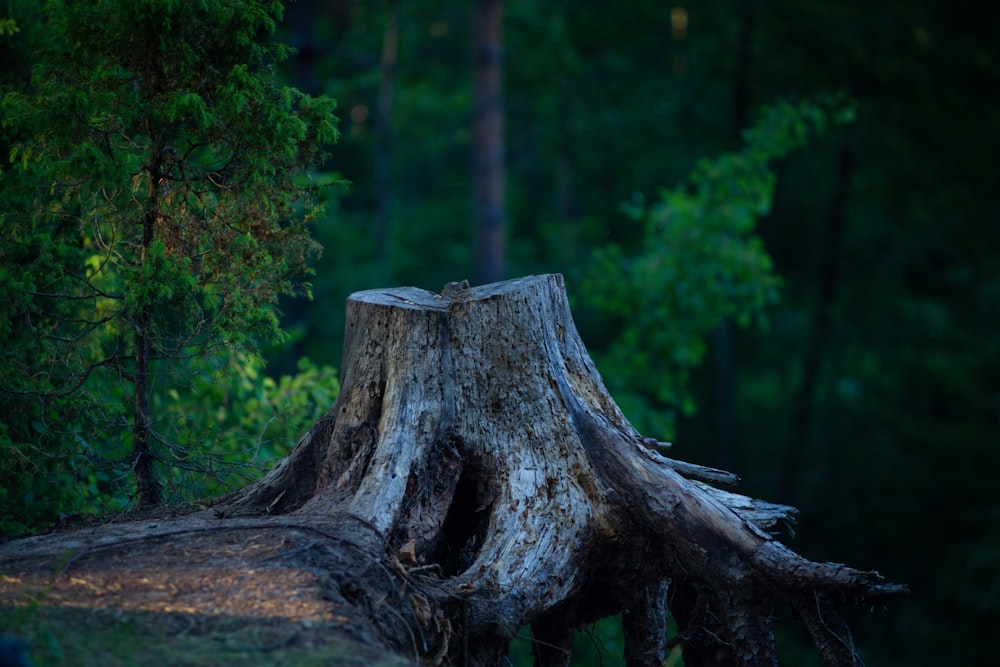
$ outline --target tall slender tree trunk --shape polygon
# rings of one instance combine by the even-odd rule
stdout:
[[[162,488],[156,476],[153,456],[150,445],[149,394],[149,340],[146,332],[149,325],[149,311],[141,313],[137,320],[136,326],[134,360],[135,365],[134,390],[134,414],[132,440],[132,465],[137,484],[139,506],[158,505],[162,500]]]
[[[318,65],[322,54],[314,28],[321,13],[324,9],[321,2],[314,0],[299,0],[289,5],[284,14],[284,26],[291,32],[291,44],[296,50],[294,57],[294,67],[290,69],[296,87],[311,95],[321,94],[322,89]]]
[[[790,429],[781,472],[779,493],[784,502],[794,502],[798,494],[798,480],[801,474],[804,450],[808,445],[816,391],[820,380],[823,359],[827,352],[834,323],[833,313],[839,284],[840,264],[840,250],[845,227],[846,206],[853,169],[853,154],[849,148],[845,147],[838,152],[836,178],[828,215],[817,293],[817,303],[814,313],[812,332],[804,358],[802,376],[796,391]]]
[[[377,256],[384,261],[387,255],[387,243],[392,214],[393,185],[392,180],[392,142],[391,115],[395,91],[395,76],[398,59],[399,27],[399,8],[397,0],[385,0],[386,22],[383,34],[380,77],[374,127],[375,139],[374,170],[375,192],[375,233],[377,248]]]
[[[736,388],[735,357],[732,338],[732,323],[728,319],[719,324],[713,333],[713,364],[712,369],[714,389],[713,398],[713,438],[714,442],[712,464],[717,467],[725,469],[733,469],[736,449],[736,433],[735,418]]]
[[[713,361],[712,374],[714,387],[713,400],[713,465],[729,470],[734,467],[736,448],[736,362],[733,341],[733,323],[728,319],[719,325],[713,334]],[[755,27],[755,0],[746,0],[740,4],[740,29],[736,49],[736,69],[734,74],[731,111],[733,128],[737,138],[749,124],[750,76],[753,60],[752,44]]]
[[[741,132],[749,125],[750,91],[750,76],[753,63],[753,42],[756,23],[756,0],[743,0],[739,3],[740,11],[740,26],[736,48],[736,67],[733,85],[732,112],[734,126],[737,133]]]
[[[150,383],[149,379],[151,307],[146,303],[134,317],[134,376],[133,381],[134,403],[134,413],[132,429],[132,467],[136,480],[139,506],[157,505],[162,501],[162,487],[156,476],[154,465],[155,460],[150,447]],[[158,213],[162,178],[158,175],[162,148],[157,145],[148,178],[149,190],[142,222],[142,235],[139,262],[145,262],[154,239],[155,225]]]
[[[556,129],[556,157],[554,179],[555,214],[561,231],[559,248],[554,249],[562,261],[573,261],[577,255],[576,204],[574,186],[574,174],[576,158],[574,151],[573,122],[573,114],[572,80],[565,76],[558,84],[558,98],[556,102],[556,115],[558,125]]]
[[[475,278],[479,283],[490,283],[501,279],[505,272],[505,229],[504,116],[502,88],[502,30],[503,0],[477,0],[475,14],[474,165]]]

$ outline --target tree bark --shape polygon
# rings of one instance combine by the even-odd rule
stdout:
[[[728,468],[733,466],[736,456],[736,384],[735,353],[733,341],[733,326],[731,321],[726,319],[717,326],[713,333],[713,344],[712,348],[713,364],[712,370],[713,396],[711,417],[714,429],[712,433],[714,440],[712,464],[722,468]]]
[[[131,464],[137,484],[137,497],[139,506],[152,506],[162,502],[162,486],[157,477],[154,464],[155,460],[150,445],[149,403],[150,399],[149,376],[149,343],[147,333],[150,318],[148,312],[142,312],[136,321],[137,330],[134,337],[134,414],[132,428],[132,459]]]
[[[132,467],[136,480],[139,506],[152,506],[162,502],[162,486],[157,478],[154,464],[155,460],[150,445],[150,376],[149,372],[152,308],[147,302],[134,316],[134,352],[133,388],[134,416],[132,427]],[[141,242],[139,262],[148,261],[147,254],[154,240],[154,232],[157,218],[159,214],[161,178],[159,174],[162,161],[162,139],[158,139],[153,154],[147,180],[149,190],[143,213]]]
[[[883,583],[879,575],[834,564],[810,562],[783,546],[768,531],[794,518],[795,509],[754,500],[717,488],[735,482],[734,475],[665,458],[647,446],[656,442],[637,433],[610,397],[574,326],[561,275],[546,275],[470,288],[466,282],[448,284],[439,295],[411,287],[354,293],[348,300],[341,392],[334,406],[265,478],[227,498],[219,511],[228,516],[288,513],[303,516],[347,517],[370,528],[387,561],[398,567],[413,594],[402,610],[422,639],[420,658],[470,665],[498,665],[516,628],[531,623],[540,665],[567,664],[573,628],[624,611],[629,666],[655,664],[664,656],[667,611],[678,621],[686,666],[776,664],[771,612],[774,601],[786,601],[806,619],[826,664],[852,664],[857,660],[849,634],[835,611],[839,604],[879,604],[904,593],[906,588]],[[410,637],[386,637],[394,647],[412,646]]]
[[[399,6],[397,0],[388,0],[384,3],[386,23],[383,32],[379,85],[374,126],[374,173],[375,193],[374,232],[377,249],[377,258],[381,261],[385,261],[387,257],[388,240],[392,214],[393,189],[392,168],[392,110],[395,94],[395,80],[398,57],[399,41]]]
[[[475,205],[475,241],[476,279],[483,283],[498,281],[505,275],[505,195],[504,116],[502,79],[503,47],[502,36],[503,0],[477,0],[475,14],[475,62],[473,174]]]
[[[823,361],[826,356],[835,326],[834,315],[840,279],[841,250],[846,223],[847,203],[853,171],[853,156],[849,147],[842,147],[837,153],[836,176],[825,232],[815,309],[813,314],[812,331],[802,364],[803,371],[795,393],[789,434],[782,463],[779,492],[783,502],[796,502],[799,491],[799,480],[806,451],[809,447],[815,395],[820,384]]]
[[[732,320],[726,319],[714,330],[712,351],[713,361],[712,377],[713,383],[712,419],[714,428],[713,464],[723,468],[730,468],[734,463],[737,449],[736,436],[736,366]],[[739,30],[735,53],[735,68],[733,77],[731,114],[735,137],[740,138],[749,125],[750,91],[750,78],[753,62],[753,45],[756,22],[755,0],[744,0],[739,7]]]
[[[681,648],[685,665],[772,665],[778,662],[772,632],[774,603],[783,602],[805,621],[825,665],[861,664],[848,629],[836,610],[841,604],[878,605],[906,593],[905,587],[884,583],[877,573],[806,560],[777,541],[769,531],[794,518],[795,510],[725,491],[739,480],[733,474],[665,458],[649,447],[663,444],[637,433],[609,396],[573,324],[561,275],[546,275],[470,288],[467,282],[447,284],[439,295],[411,287],[363,291],[348,298],[341,391],[334,405],[263,479],[217,502],[213,508],[180,519],[108,524],[94,530],[32,537],[4,547],[0,571],[20,573],[55,569],[51,584],[70,585],[115,552],[115,561],[145,568],[149,558],[162,553],[157,567],[172,569],[178,587],[191,578],[194,559],[203,572],[226,566],[270,588],[276,558],[282,571],[296,562],[317,580],[337,615],[365,641],[430,664],[502,665],[515,630],[530,624],[538,666],[568,666],[574,628],[621,612],[629,667],[657,665]],[[679,632],[666,642],[671,616]]]

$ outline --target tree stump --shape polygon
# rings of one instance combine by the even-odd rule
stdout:
[[[777,524],[794,519],[795,509],[754,500],[721,489],[738,481],[734,474],[666,459],[649,446],[661,443],[637,433],[609,395],[574,326],[561,275],[542,275],[470,288],[467,282],[447,284],[439,295],[413,287],[356,292],[348,300],[341,392],[334,406],[263,479],[224,500],[225,516],[271,514],[350,518],[364,524],[407,590],[396,602],[409,630],[385,630],[388,642],[405,650],[413,645],[422,659],[472,665],[498,665],[516,628],[529,623],[536,641],[536,665],[567,665],[573,629],[622,611],[629,666],[662,665],[666,649],[668,612],[677,622],[686,666],[777,664],[772,631],[772,603],[786,601],[804,620],[826,665],[859,664],[849,632],[835,609],[840,604],[880,604],[907,592],[904,586],[885,584],[877,573],[808,561],[784,546],[769,533]]]

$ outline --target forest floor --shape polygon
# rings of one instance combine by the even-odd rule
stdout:
[[[27,642],[34,665],[169,667],[175,665],[203,667],[276,664],[313,665],[401,665],[407,662],[378,648],[371,629],[358,623],[356,609],[335,600],[329,568],[320,563],[324,536],[307,528],[271,524],[258,527],[174,516],[167,509],[160,518],[147,514],[139,524],[126,522],[79,528],[0,545],[0,634],[18,636]]]

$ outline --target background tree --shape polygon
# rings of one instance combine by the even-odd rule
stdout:
[[[997,465],[995,405],[997,294],[996,189],[991,181],[997,136],[983,129],[997,113],[997,48],[981,5],[952,6],[937,0],[881,3],[876,9],[859,3],[737,2],[661,3],[629,0],[597,6],[560,2],[507,4],[504,35],[509,275],[562,272],[583,337],[610,384],[619,368],[605,365],[613,341],[620,346],[619,320],[583,302],[582,280],[594,270],[593,250],[614,242],[624,259],[646,257],[647,219],[629,217],[636,192],[655,210],[661,189],[673,192],[701,157],[738,151],[739,134],[761,105],[842,89],[859,102],[856,122],[829,132],[771,166],[776,177],[772,206],[754,228],[781,279],[777,304],[766,310],[765,326],[731,331],[732,373],[719,375],[692,365],[686,403],[667,407],[677,414],[675,439],[696,462],[717,466],[714,395],[729,390],[733,398],[732,466],[753,496],[794,500],[804,515],[795,545],[815,557],[874,563],[892,553],[884,572],[918,591],[891,615],[855,625],[859,643],[877,664],[992,660],[988,637],[997,591],[971,582],[1000,581],[996,499],[988,477],[973,472]],[[467,207],[469,196],[469,5],[416,0],[402,7],[393,125],[396,222],[390,228],[387,264],[368,261],[371,134],[352,119],[334,164],[355,186],[335,207],[342,225],[322,229],[327,249],[315,289],[325,300],[292,324],[310,332],[298,345],[316,359],[340,339],[344,321],[337,310],[349,292],[376,284],[412,284],[432,289],[473,271]],[[324,39],[321,84],[349,104],[372,104],[381,23],[376,3],[328,1],[313,24]],[[663,419],[662,403],[623,400],[635,422]],[[646,354],[646,340],[634,339],[633,355]],[[707,360],[717,344],[701,340]],[[927,532],[927,519],[949,530]],[[792,488],[781,492],[784,466]],[[791,630],[781,641],[800,642]]]
[[[504,3],[500,0],[477,0],[474,22],[474,47],[475,69],[473,169],[476,281],[483,284],[498,281],[504,277],[505,269],[506,196],[504,155],[505,151],[503,91],[503,15]]]
[[[59,513],[73,505],[76,486],[90,482],[72,474],[58,475],[66,450],[65,441],[54,434],[48,425],[58,422],[71,432],[86,416],[88,401],[59,392],[44,392],[44,376],[24,382],[30,390],[41,389],[42,401],[25,394],[0,393],[0,409],[4,416],[0,424],[0,532],[16,532],[51,523]],[[32,205],[32,194],[46,186],[35,173],[11,166],[6,159],[0,167],[3,209],[0,213],[0,291],[3,307],[0,311],[0,332],[4,339],[4,354],[0,356],[2,384],[7,385],[9,375],[16,375],[22,360],[39,354],[46,342],[32,316],[32,297],[24,291],[36,277],[59,275],[63,262],[83,262],[71,226],[56,224],[38,227],[28,223],[25,213]],[[11,19],[18,27],[17,31],[0,37],[0,93],[23,92],[28,86],[35,53],[45,45],[49,36],[42,7],[37,3],[18,2],[9,4]],[[27,136],[25,130],[5,121],[0,127],[0,149],[7,158],[12,145]],[[60,317],[72,317],[71,301],[52,306]]]
[[[801,148],[812,137],[854,117],[849,100],[820,100],[797,104],[779,103],[765,109],[758,123],[745,131],[745,144],[741,150],[698,163],[688,180],[676,189],[661,191],[658,201],[648,205],[641,201],[633,202],[632,213],[645,231],[640,254],[626,258],[615,244],[599,250],[584,283],[585,300],[600,309],[616,332],[604,363],[615,370],[613,385],[621,400],[640,421],[638,427],[654,433],[675,433],[677,416],[691,416],[696,408],[690,389],[692,372],[701,366],[717,329],[730,319],[745,327],[761,320],[778,297],[779,280],[760,237],[756,233],[757,220],[770,212],[777,178],[770,165]]]
[[[40,183],[30,207],[7,213],[8,252],[30,266],[24,273],[7,264],[4,276],[12,282],[4,314],[41,345],[38,353],[8,360],[3,388],[9,398],[43,401],[51,396],[89,394],[95,407],[116,418],[101,425],[108,431],[127,424],[130,454],[124,466],[134,473],[139,504],[156,504],[164,497],[154,462],[188,457],[187,444],[170,440],[151,408],[155,389],[183,384],[184,373],[210,364],[223,352],[254,349],[281,338],[275,305],[278,294],[308,294],[308,260],[319,251],[306,227],[317,211],[307,169],[321,161],[336,136],[332,99],[309,97],[275,82],[272,68],[287,56],[287,50],[269,41],[281,14],[281,4],[272,2],[122,3],[109,1],[96,3],[50,2],[46,9],[55,48],[40,62],[31,91],[6,96],[7,124],[22,136],[11,156]],[[33,252],[38,235],[56,231],[62,235],[59,244],[48,244]]]
[[[696,364],[674,413],[678,452],[698,463],[718,465],[712,424],[719,419],[713,395],[728,391],[733,396],[732,464],[749,495],[795,501],[803,513],[795,548],[808,556],[882,567],[889,579],[911,583],[916,593],[889,613],[854,624],[858,644],[873,664],[988,662],[1000,573],[999,506],[987,470],[996,468],[999,282],[995,174],[998,134],[989,130],[997,111],[997,46],[988,7],[928,0],[867,3],[711,0],[667,5],[647,0],[594,4],[557,1],[507,4],[505,16],[505,105],[507,117],[508,274],[562,272],[583,338],[611,384],[618,369],[606,360],[628,357],[616,319],[584,301],[583,279],[594,274],[594,249],[617,245],[624,278],[630,261],[650,256],[662,191],[675,192],[701,157],[738,152],[741,128],[760,106],[840,89],[859,101],[856,122],[814,139],[808,147],[770,164],[776,178],[772,205],[754,229],[782,282],[760,326],[731,331],[732,373],[715,374]],[[300,0],[289,5],[286,39],[301,50],[281,68],[300,89],[337,96],[344,109],[344,136],[329,164],[353,185],[325,209],[337,225],[317,224],[314,232],[326,249],[315,280],[313,303],[284,302],[292,346],[267,351],[267,375],[293,377],[302,354],[328,363],[340,353],[345,296],[372,286],[412,284],[430,289],[473,273],[471,184],[472,4],[421,0],[399,3],[399,51],[393,78],[391,208],[383,255],[375,241],[374,122],[387,4],[373,0]],[[58,451],[52,424],[73,424],[69,402],[43,435],[32,427],[42,403],[18,401],[2,424]],[[20,33],[0,41],[0,46],[24,44],[40,35],[29,15],[37,3],[13,2]],[[630,420],[663,420],[663,402],[627,400]],[[28,174],[10,168],[4,175],[5,198],[33,191],[13,184]],[[779,642],[793,647],[802,642],[792,628],[778,627]],[[1,471],[32,464],[11,451]],[[66,474],[45,492],[80,487]],[[637,192],[651,215],[631,218]],[[0,489],[21,489],[19,476],[9,475]],[[714,341],[701,342],[706,360],[720,348]],[[24,340],[17,331],[7,338],[9,354]],[[636,339],[631,353],[643,355],[645,340]],[[47,230],[52,240],[68,230]]]

